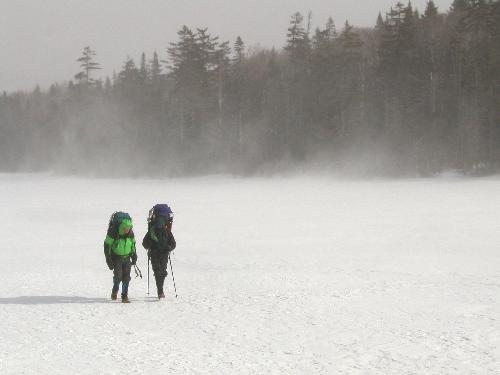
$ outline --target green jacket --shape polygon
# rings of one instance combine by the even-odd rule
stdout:
[[[107,255],[111,255],[110,252],[123,257],[132,256],[135,252],[135,238],[132,229],[132,220],[123,220],[119,227],[118,232],[118,238],[113,238],[107,235],[104,242],[105,252],[107,252]],[[129,232],[126,236],[124,232],[125,228],[130,228]]]

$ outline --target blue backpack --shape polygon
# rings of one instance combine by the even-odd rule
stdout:
[[[157,204],[149,211],[148,222],[148,231],[144,237],[142,244],[145,249],[151,249],[153,245],[153,241],[160,243],[168,239],[168,235],[167,231],[171,233],[173,218],[173,213],[170,207],[166,204]],[[167,226],[167,230],[165,230],[165,225]]]
[[[153,225],[155,224],[162,219],[164,223],[171,223],[173,220],[173,212],[170,207],[166,204],[156,204],[149,212],[148,223]]]

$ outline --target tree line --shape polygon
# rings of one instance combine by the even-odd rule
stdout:
[[[44,93],[38,87],[32,92],[3,93],[0,99],[0,171],[37,171],[56,170],[67,173],[93,173],[99,175],[141,175],[156,176],[219,173],[251,174],[264,170],[276,171],[303,166],[315,165],[335,171],[350,171],[375,175],[431,175],[452,169],[468,174],[496,173],[500,168],[500,2],[491,0],[455,0],[447,12],[442,12],[429,0],[423,14],[409,4],[398,2],[384,14],[378,14],[374,28],[355,28],[347,21],[339,29],[330,16],[324,26],[313,29],[311,15],[295,14],[291,16],[284,47],[280,49],[249,49],[239,36],[232,44],[213,35],[205,28],[181,27],[175,41],[159,55],[156,51],[149,57],[143,53],[137,65],[133,58],[127,57],[118,73],[103,80],[95,78],[100,67],[96,52],[86,46],[77,61],[81,69],[68,84],[54,84]]]

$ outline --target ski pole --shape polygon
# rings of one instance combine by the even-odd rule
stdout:
[[[173,282],[175,293],[176,298],[178,297],[177,294],[175,281],[172,265],[170,254],[169,252],[168,257],[170,264],[171,271]]]
[[[147,294],[149,297],[150,291],[150,275],[149,277],[150,271],[149,273],[150,269],[149,271],[150,257],[148,253],[148,285]]]
[[[134,265],[134,269],[136,277],[136,278],[139,277],[142,279],[142,273],[138,266],[136,265]]]

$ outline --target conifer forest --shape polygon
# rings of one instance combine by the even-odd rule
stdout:
[[[360,29],[348,21],[338,26],[329,15],[289,14],[289,30],[283,30],[283,45],[271,49],[249,46],[238,35],[226,42],[199,25],[183,26],[169,45],[125,59],[110,77],[100,78],[99,52],[91,46],[82,46],[81,56],[67,56],[75,65],[75,75],[46,89],[35,88],[32,92],[3,92],[0,96],[0,171],[56,172],[105,176],[175,176],[219,173],[241,175],[285,171],[297,168],[320,168],[328,171],[375,176],[432,176],[450,169],[474,176],[500,172],[500,0],[455,0],[449,9],[441,10],[430,0],[425,9],[417,10],[409,3],[397,2],[389,9],[373,17],[374,27]]]

